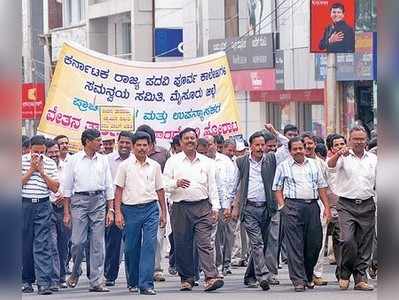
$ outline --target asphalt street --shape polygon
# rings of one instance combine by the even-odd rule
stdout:
[[[335,279],[334,274],[335,266],[326,265],[325,270],[325,277],[329,282],[328,286],[317,287],[313,290],[307,290],[302,293],[295,293],[289,279],[287,265],[284,265],[279,274],[280,285],[271,287],[270,291],[262,291],[260,288],[256,289],[248,288],[243,285],[243,276],[246,268],[239,268],[233,269],[233,275],[225,276],[225,283],[224,287],[216,291],[208,293],[203,292],[202,282],[190,292],[179,292],[179,278],[175,276],[166,275],[166,282],[156,283],[156,289],[158,293],[156,296],[146,296],[129,293],[126,287],[126,281],[124,273],[124,266],[120,268],[121,272],[115,286],[110,288],[112,290],[108,293],[94,293],[88,292],[89,286],[86,276],[81,276],[78,286],[73,289],[66,289],[48,296],[38,296],[35,289],[35,293],[31,294],[23,294],[23,300],[34,299],[38,299],[38,297],[44,297],[44,299],[96,299],[113,300],[118,299],[122,300],[127,299],[149,297],[152,299],[173,300],[204,299],[227,299],[231,300],[238,299],[248,300],[281,299],[309,300],[314,299],[322,300],[335,299],[347,299],[356,300],[365,299],[372,300],[377,299],[377,280],[370,280],[370,283],[374,285],[375,290],[371,292],[353,291],[353,281],[348,291],[341,291]]]

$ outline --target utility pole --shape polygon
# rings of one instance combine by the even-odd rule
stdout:
[[[325,107],[326,111],[325,116],[326,131],[326,135],[337,132],[339,128],[336,112],[337,112],[338,102],[337,92],[336,71],[336,53],[327,53],[327,70],[326,87],[325,85],[326,91],[326,96]]]

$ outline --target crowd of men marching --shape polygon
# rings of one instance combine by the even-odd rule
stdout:
[[[375,278],[377,270],[376,203],[375,193],[377,139],[361,126],[351,128],[348,141],[340,134],[329,134],[325,140],[310,133],[299,134],[297,127],[288,124],[281,135],[271,124],[266,124],[265,129],[252,134],[247,143],[218,136],[199,138],[194,128],[185,128],[172,140],[170,151],[157,145],[154,130],[146,125],[138,126],[136,133],[121,131],[116,141],[102,139],[100,132],[94,129],[86,129],[81,136],[82,150],[74,154],[69,153],[69,138],[62,135],[50,140],[40,135],[22,139],[23,266],[22,271],[22,293],[34,293],[33,284],[37,284],[39,294],[44,295],[56,292],[61,288],[76,288],[82,275],[82,262],[86,261],[86,270],[91,292],[108,292],[118,278],[120,263],[124,260],[128,292],[155,296],[154,281],[165,281],[163,265],[166,236],[169,243],[169,274],[179,276],[181,280],[180,291],[190,291],[198,285],[202,273],[205,292],[223,287],[225,278],[233,272],[232,265],[247,267],[242,283],[249,287],[269,290],[271,285],[279,285],[278,270],[281,263],[288,263],[289,277],[296,292],[328,284],[323,275],[323,267],[327,263],[326,250],[330,253],[329,258],[337,264],[336,275],[340,289],[348,289],[353,275],[354,289],[368,291],[374,289],[368,282],[368,277]]]

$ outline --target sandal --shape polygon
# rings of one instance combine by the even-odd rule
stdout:
[[[191,283],[187,282],[182,282],[181,285],[180,291],[191,291],[192,289],[192,287]]]
[[[209,292],[207,291],[212,291],[220,288],[224,285],[224,281],[220,278],[214,278],[207,280],[204,285],[205,289],[204,291]]]
[[[66,282],[69,288],[75,288],[79,280],[79,277],[75,278],[71,276],[67,279],[67,281]]]

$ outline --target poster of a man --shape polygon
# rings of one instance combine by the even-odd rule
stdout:
[[[311,52],[344,53],[353,53],[355,50],[355,35],[354,30],[355,16],[354,12],[355,8],[355,0],[339,1],[315,1],[311,1]]]

